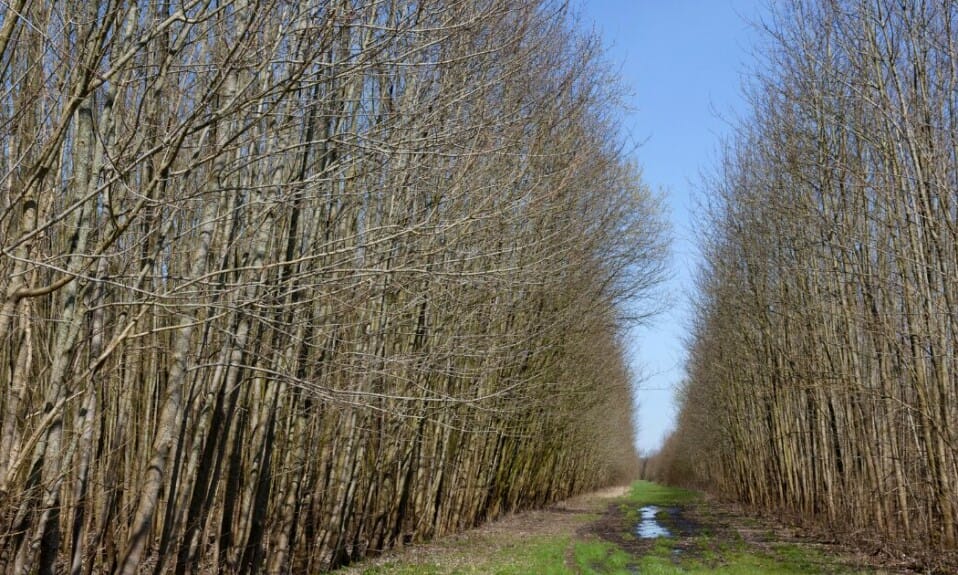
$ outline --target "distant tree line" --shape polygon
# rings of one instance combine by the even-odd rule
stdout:
[[[958,548],[958,155],[958,2],[942,0],[910,2],[794,0],[779,4],[769,28],[768,68],[754,82],[752,115],[743,122],[715,177],[706,186],[711,212],[688,364],[677,429],[653,465],[657,474],[672,481],[696,483],[754,505],[793,512],[904,547],[937,553]]]
[[[618,93],[595,38],[579,33],[565,3],[552,0],[106,0],[14,1],[0,3],[0,567],[3,573],[314,573],[379,550],[461,529],[506,512],[549,502],[635,473],[631,383],[621,335],[629,310],[646,310],[662,272],[665,235],[656,201],[642,185],[614,123]]]

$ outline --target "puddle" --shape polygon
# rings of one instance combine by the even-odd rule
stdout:
[[[659,507],[653,505],[645,506],[640,509],[641,520],[636,529],[636,533],[640,538],[649,539],[663,537],[670,537],[671,533],[657,521],[656,516],[660,509]]]

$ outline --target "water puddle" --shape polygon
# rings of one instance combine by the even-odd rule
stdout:
[[[670,531],[660,524],[656,518],[656,514],[660,511],[659,507],[652,505],[641,507],[640,512],[641,520],[636,529],[636,533],[640,538],[649,539],[663,537],[671,537]]]

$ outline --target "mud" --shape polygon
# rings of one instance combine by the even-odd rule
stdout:
[[[638,531],[642,525],[642,507],[629,507],[630,504],[614,503],[607,506],[605,514],[595,522],[584,527],[579,534],[595,536],[615,544],[630,554],[639,556],[649,551],[662,537],[643,537]],[[690,554],[696,552],[690,540],[697,535],[703,533],[701,524],[690,515],[688,506],[657,507],[654,515],[657,526],[668,533],[668,538],[677,555]]]
[[[810,547],[820,551],[829,562],[816,567],[818,574],[872,572],[883,574],[954,573],[958,572],[938,569],[922,570],[910,560],[894,560],[882,554],[863,553],[861,549],[841,544],[827,537],[783,524],[770,518],[751,515],[740,508],[710,500],[702,502],[658,507],[653,514],[657,525],[668,532],[668,536],[644,537],[639,531],[651,506],[617,503],[610,504],[601,518],[579,530],[579,536],[601,538],[638,557],[647,553],[665,540],[676,562],[692,558],[700,559],[717,556],[715,552],[730,546],[739,546],[770,554],[782,543],[787,543]]]

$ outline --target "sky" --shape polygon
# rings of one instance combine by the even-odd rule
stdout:
[[[599,33],[607,50],[607,60],[619,74],[630,97],[621,124],[631,141],[640,143],[634,154],[643,170],[644,182],[664,197],[673,236],[671,275],[663,290],[672,301],[667,312],[655,318],[649,325],[633,330],[628,340],[633,371],[643,376],[638,384],[638,449],[646,454],[657,449],[674,425],[676,410],[674,390],[684,376],[684,343],[691,320],[690,299],[699,259],[696,246],[697,212],[703,196],[701,178],[715,166],[722,138],[729,136],[732,119],[748,113],[742,87],[754,58],[753,53],[760,35],[753,23],[761,20],[766,0],[580,0],[582,25]]]

